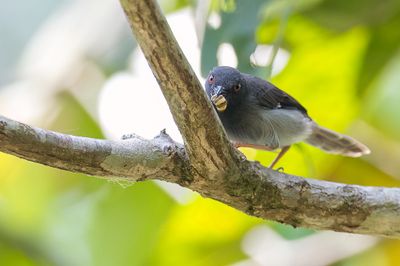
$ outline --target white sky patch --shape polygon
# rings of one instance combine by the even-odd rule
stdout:
[[[59,107],[53,96],[46,92],[44,88],[50,89],[47,84],[26,80],[20,80],[10,84],[0,89],[0,112],[1,114],[18,121],[38,125],[44,125],[49,122],[57,115],[60,108]]]
[[[218,29],[221,25],[221,18],[219,14],[215,12],[212,12],[209,16],[208,20],[208,24],[214,29]]]
[[[78,0],[67,1],[45,19],[21,52],[19,60],[15,69],[17,80],[0,88],[0,109],[1,113],[19,121],[40,126],[44,126],[55,118],[60,107],[56,99],[58,92],[73,87],[79,87],[74,94],[81,101],[85,96],[92,97],[83,105],[92,114],[97,109],[91,105],[96,94],[84,91],[82,87],[89,88],[94,91],[103,81],[102,72],[98,71],[97,66],[91,64],[90,68],[99,74],[89,75],[87,67],[91,57],[109,51],[120,41],[127,23],[120,5],[116,1],[108,0],[101,1],[93,0],[82,1]]]
[[[159,134],[160,130],[166,128],[168,133],[174,140],[182,142],[181,137],[170,112],[167,104],[163,96],[159,91],[157,82],[153,79],[150,79],[146,77],[134,76],[128,73],[120,73],[115,75],[106,82],[99,97],[99,115],[101,127],[109,138],[114,139],[120,139],[123,134],[134,133],[140,136],[150,139]]]
[[[218,65],[223,66],[230,66],[236,68],[238,64],[238,60],[234,49],[233,46],[229,43],[222,43],[218,48],[217,54],[218,64]]]
[[[377,244],[378,238],[370,236],[326,231],[317,233],[294,240],[289,240],[285,239],[267,226],[259,226],[251,229],[243,239],[242,246],[244,252],[250,258],[234,264],[232,266],[251,266],[256,265],[260,266],[277,265],[283,266],[300,265],[318,266],[321,265],[330,265],[340,260],[364,251]]]
[[[251,63],[257,66],[265,67],[269,64],[271,56],[272,56],[273,46],[271,45],[258,45],[255,50],[251,55],[250,57]],[[278,74],[284,69],[288,62],[290,56],[289,52],[281,48],[279,48],[273,64],[272,75],[273,76]]]
[[[137,48],[131,56],[129,72],[119,73],[114,74],[106,83],[102,89],[99,99],[99,110],[100,123],[109,138],[119,138],[124,134],[133,132],[145,138],[152,138],[165,128],[170,136],[178,142],[182,142],[182,138],[175,124],[167,104],[159,87],[141,51]],[[200,49],[198,46],[193,17],[188,8],[184,10],[171,14],[167,18],[173,32],[182,50],[188,59],[197,76],[202,80],[200,74]]]

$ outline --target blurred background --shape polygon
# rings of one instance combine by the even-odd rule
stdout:
[[[371,148],[373,154],[357,159],[329,155],[302,143],[292,149],[280,163],[287,173],[338,182],[373,186],[400,187],[400,1],[396,0],[218,0],[160,0],[160,4],[182,48],[202,82],[210,69],[216,65],[229,65],[269,80],[298,99],[308,110],[310,115],[322,125],[358,138]],[[4,154],[0,154],[0,265],[233,265],[237,266],[264,265],[400,265],[400,241],[373,237],[330,232],[316,232],[258,219],[174,185],[161,182],[117,183],[38,165]],[[133,132],[150,139],[164,128],[176,141],[181,139],[160,91],[133,37],[117,0],[75,0],[53,1],[16,0],[3,3],[0,10],[0,114],[25,123],[69,134],[99,138],[118,139],[124,134]],[[276,154],[248,149],[242,149],[248,158],[267,165]]]

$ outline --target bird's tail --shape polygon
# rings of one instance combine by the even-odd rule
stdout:
[[[351,157],[359,157],[370,153],[369,148],[360,142],[350,137],[333,131],[319,126],[315,124],[312,129],[312,133],[306,142],[323,150],[329,153],[338,154]]]

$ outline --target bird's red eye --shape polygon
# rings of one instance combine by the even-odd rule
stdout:
[[[214,83],[214,76],[212,75],[210,75],[208,79],[208,83],[210,84]]]
[[[233,87],[234,91],[235,92],[239,92],[241,88],[241,84],[238,84]]]

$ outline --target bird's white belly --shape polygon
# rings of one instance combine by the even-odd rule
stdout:
[[[225,127],[229,136],[233,141],[247,144],[264,145],[274,149],[281,148],[299,142],[303,141],[311,135],[312,131],[312,126],[314,122],[299,111],[295,110],[279,109],[274,109],[272,110],[262,110],[256,114],[254,113],[248,115],[240,121],[230,121]]]
[[[274,109],[263,112],[263,118],[270,126],[269,130],[273,131],[272,135],[273,135],[271,146],[278,144],[279,148],[303,141],[311,135],[312,131],[312,126],[314,122],[309,118],[304,116],[304,114],[299,111],[295,110],[279,109]]]

